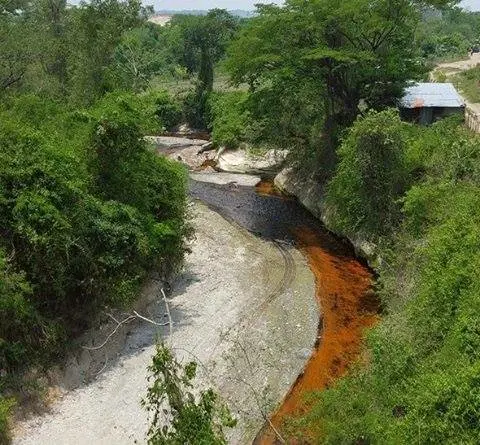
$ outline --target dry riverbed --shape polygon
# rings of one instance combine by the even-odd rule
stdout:
[[[216,387],[240,422],[230,435],[229,442],[233,444],[250,443],[264,422],[264,417],[280,402],[307,362],[318,334],[318,310],[315,300],[315,286],[314,277],[301,253],[287,244],[266,241],[229,222],[202,204],[194,202],[191,211],[196,232],[183,272],[174,284],[169,304],[174,324],[170,340],[178,357],[183,360],[200,361],[200,384]],[[59,390],[62,395],[52,405],[49,413],[17,424],[14,444],[120,444],[143,443],[148,422],[147,415],[139,404],[147,389],[147,369],[154,351],[157,328],[148,323],[137,323],[126,336],[125,344],[115,360],[111,360],[95,380],[72,391]],[[145,313],[150,319],[165,321],[165,306],[155,284],[147,287],[151,302]],[[160,333],[164,337],[168,335],[168,326]],[[103,333],[95,343],[101,343],[105,337]]]

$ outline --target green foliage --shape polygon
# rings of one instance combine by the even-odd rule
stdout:
[[[143,134],[158,134],[180,123],[183,117],[180,102],[172,97],[167,91],[157,90],[138,94],[117,91],[104,95],[89,111],[98,119],[112,117],[129,121],[139,127],[139,131]]]
[[[331,209],[331,223],[336,230],[346,234],[358,234],[370,238],[389,233],[400,221],[400,207],[399,199],[402,195],[408,182],[408,173],[405,161],[407,124],[401,122],[397,112],[392,110],[378,113],[371,112],[356,121],[338,150],[339,162],[336,174],[329,185],[327,199]]]
[[[37,356],[40,344],[38,342],[42,324],[35,310],[31,300],[32,290],[24,275],[12,271],[3,251],[0,251],[0,318],[2,322],[0,329],[0,368],[4,373],[9,367],[19,365],[29,356]]]
[[[45,364],[62,353],[66,340],[86,327],[99,307],[107,305],[127,305],[134,299],[143,280],[151,269],[167,271],[176,268],[183,255],[183,239],[188,230],[185,221],[187,176],[182,166],[157,156],[143,141],[139,123],[145,124],[145,118],[131,103],[132,95],[110,95],[87,111],[66,111],[55,103],[28,96],[11,99],[4,110],[0,110],[0,235],[0,336],[0,366],[2,382],[0,390],[5,390],[7,383],[29,366]],[[156,104],[152,101],[152,114]]]
[[[384,318],[367,336],[368,363],[364,366],[358,365],[334,387],[318,395],[313,410],[300,421],[299,427],[317,431],[323,443],[390,443],[401,444],[420,443],[475,444],[480,436],[480,357],[478,352],[480,347],[480,282],[477,277],[480,260],[480,182],[477,165],[480,152],[480,137],[472,134],[453,120],[446,120],[427,128],[423,127],[408,132],[398,129],[403,142],[397,145],[409,168],[414,169],[416,181],[403,196],[403,220],[396,233],[385,233],[381,245],[389,245],[391,249],[380,252],[384,258],[379,269],[379,292],[385,304]],[[354,203],[359,199],[359,189],[348,186],[341,166],[337,174],[342,176]],[[384,121],[383,126],[387,131],[393,126]],[[376,214],[382,223],[388,216]],[[362,124],[357,122],[352,133]],[[365,121],[379,117],[370,115]],[[347,199],[348,191],[340,197]],[[379,196],[371,196],[375,203]]]
[[[71,25],[69,29],[69,39],[70,45],[75,45],[72,49],[72,55],[70,59],[70,86],[71,96],[75,103],[82,105],[90,105],[109,89],[106,68],[110,66],[114,57],[115,50],[120,43],[124,33],[140,23],[141,6],[139,0],[128,0],[124,2],[113,0],[94,0],[87,3],[81,3],[79,7],[72,9],[70,15]]]
[[[380,110],[393,105],[408,81],[422,78],[426,70],[421,60],[417,45],[404,43],[414,41],[416,27],[419,20],[419,8],[426,2],[413,2],[409,0],[383,0],[372,3],[368,0],[353,0],[342,2],[327,0],[308,2],[289,0],[284,7],[263,5],[258,8],[259,15],[248,21],[229,48],[226,66],[235,84],[248,84],[251,94],[247,108],[256,127],[256,136],[280,146],[303,148],[308,153],[315,151],[317,162],[315,174],[323,181],[329,178],[335,168],[336,158],[335,152],[343,131],[354,122],[362,107]]]
[[[100,307],[107,305],[126,306],[133,301],[143,281],[153,269],[167,273],[178,266],[184,251],[183,240],[190,230],[185,221],[187,176],[183,167],[158,156],[143,140],[145,133],[158,134],[177,124],[183,117],[180,103],[164,91],[147,91],[151,77],[169,75],[178,68],[172,51],[174,39],[166,30],[146,22],[146,11],[137,0],[95,0],[70,6],[63,0],[1,1],[0,11],[0,285],[0,444],[7,441],[7,417],[12,404],[3,396],[21,387],[24,372],[33,367],[40,369],[61,357],[68,340],[86,328]]]
[[[167,92],[160,92],[156,93],[154,101],[155,105],[155,109],[154,114],[160,121],[165,129],[169,130],[180,123],[183,117],[182,110],[182,106],[180,102],[176,100],[171,98]]]
[[[153,382],[148,390],[146,398],[142,402],[152,416],[151,424],[148,433],[148,443],[154,445],[179,445],[190,444],[221,445],[227,443],[223,431],[224,427],[233,427],[236,423],[226,406],[220,402],[218,396],[212,389],[202,390],[197,396],[192,392],[197,370],[197,365],[194,361],[183,365],[177,362],[170,349],[162,344],[158,344],[152,365],[148,368],[151,374],[149,380]]]
[[[464,10],[459,7],[451,7],[440,10],[430,9],[424,11],[422,23],[417,30],[417,36],[423,57],[431,61],[464,58],[468,55],[469,49],[476,46],[480,43],[478,35],[480,30],[480,14],[477,12],[473,13]]]
[[[186,95],[184,102],[184,114],[188,123],[195,128],[207,128],[209,124],[209,97],[213,89],[215,64],[221,60],[225,53],[227,45],[232,38],[237,28],[237,20],[225,10],[217,9],[211,9],[206,16],[182,15],[175,15],[166,28],[177,42],[178,63],[186,69],[189,74],[196,75],[195,88]]]
[[[169,30],[149,22],[147,22],[138,27],[131,29],[122,35],[119,43],[114,50],[113,61],[109,68],[111,78],[110,83],[116,88],[131,89],[135,91],[140,91],[144,89],[148,86],[150,79],[156,76],[166,77],[174,75],[176,66],[176,60],[173,51],[175,47],[169,40]]]
[[[10,437],[8,433],[8,424],[9,414],[15,403],[10,399],[6,399],[0,396],[0,445],[6,445],[10,443]]]
[[[178,54],[180,64],[186,68],[189,73],[194,73],[198,74],[198,87],[201,91],[209,92],[213,89],[214,64],[220,60],[224,55],[227,44],[231,39],[237,27],[237,20],[225,10],[219,9],[211,9],[206,16],[186,15],[177,15],[173,17],[168,26],[173,29],[177,30],[182,42],[182,49]]]
[[[200,88],[196,88],[187,92],[183,100],[183,112],[186,122],[193,128],[201,129],[209,127],[209,98],[211,93]]]
[[[248,113],[246,109],[245,103],[248,98],[248,93],[239,91],[234,92],[214,93],[210,99],[210,107],[212,131],[212,139],[215,144],[234,148],[245,139],[248,123]]]

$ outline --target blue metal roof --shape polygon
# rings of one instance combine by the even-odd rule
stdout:
[[[418,83],[406,88],[403,98],[400,101],[400,106],[404,108],[440,107],[446,108],[450,107],[455,108],[464,107],[465,104],[462,98],[451,83]]]

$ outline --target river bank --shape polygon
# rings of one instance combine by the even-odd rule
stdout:
[[[197,202],[190,207],[196,234],[183,273],[174,284],[169,302],[174,324],[171,342],[179,359],[200,361],[201,384],[215,387],[230,406],[239,423],[228,438],[230,443],[249,444],[263,423],[265,417],[278,403],[301,371],[317,338],[318,313],[314,298],[314,278],[300,252],[286,245],[279,245],[257,237]],[[136,441],[143,443],[148,419],[139,403],[147,388],[147,368],[153,355],[157,328],[149,324],[140,324],[132,329],[119,356],[111,359],[103,372],[92,382],[70,392],[59,389],[60,395],[50,408],[50,413],[16,424],[14,444],[129,444]],[[163,320],[165,311],[162,301],[154,300],[145,315],[154,320]],[[164,337],[169,329],[164,327],[161,333]]]

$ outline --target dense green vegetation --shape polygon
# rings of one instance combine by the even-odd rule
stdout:
[[[151,85],[155,79],[185,75],[173,51],[174,29],[164,30],[145,21],[147,13],[136,1],[97,0],[69,8],[62,0],[38,0],[33,2],[2,2],[0,8],[0,321],[0,444],[8,440],[7,418],[18,390],[29,391],[22,378],[23,372],[33,368],[42,369],[61,357],[69,340],[89,326],[100,308],[107,306],[128,306],[136,296],[143,281],[153,269],[167,273],[177,267],[184,255],[184,238],[190,231],[185,221],[187,177],[183,167],[156,155],[141,137],[148,133],[159,133],[181,122],[184,116],[181,100]]]
[[[0,314],[0,367],[3,373],[1,386],[4,390],[16,382],[18,371],[34,364],[46,364],[61,352],[66,341],[76,332],[80,332],[94,316],[95,310],[105,305],[127,305],[135,296],[148,271],[154,268],[172,268],[181,258],[183,250],[186,175],[182,167],[157,156],[141,139],[140,118],[125,96],[108,96],[86,111],[71,110],[35,96],[25,95],[8,101],[1,113],[0,136],[0,185],[1,272],[2,276]]]
[[[24,371],[31,367],[43,368],[62,353],[70,338],[85,329],[97,310],[106,305],[129,305],[151,269],[172,270],[182,259],[184,237],[189,231],[185,218],[186,172],[177,164],[157,157],[141,136],[171,129],[185,121],[194,127],[211,129],[214,144],[234,147],[248,144],[292,149],[291,162],[326,187],[326,212],[333,229],[348,236],[360,237],[376,244],[381,257],[378,286],[384,309],[384,321],[367,336],[368,361],[331,389],[319,395],[314,410],[299,423],[327,443],[475,443],[480,431],[478,287],[478,214],[480,141],[454,121],[446,121],[425,129],[403,123],[392,109],[408,82],[425,78],[431,61],[463,56],[478,43],[480,16],[459,10],[446,0],[311,0],[287,0],[285,6],[260,6],[256,17],[239,20],[219,9],[202,16],[176,16],[164,28],[145,21],[149,13],[137,0],[95,0],[68,8],[64,0],[0,2],[0,443],[7,440],[7,419]],[[158,416],[161,402],[169,398],[172,423],[166,430],[154,422],[150,434],[151,443],[183,443],[199,433],[204,441],[223,443],[223,413],[217,411],[216,396],[207,390],[197,400],[188,392],[194,375],[193,364],[181,369],[167,350],[160,348],[151,370],[156,380],[146,402]],[[468,94],[476,94],[478,74],[474,69],[460,77],[460,87]],[[234,90],[215,92],[214,79],[220,69],[229,74]]]
[[[477,443],[480,434],[479,351],[480,346],[478,256],[480,239],[478,213],[480,139],[454,121],[444,121],[427,128],[413,127],[399,122],[393,112],[387,111],[357,120],[339,150],[340,163],[328,193],[329,205],[337,207],[331,216],[334,226],[351,235],[359,233],[382,246],[378,285],[384,308],[383,321],[367,335],[368,358],[366,365],[359,366],[333,388],[319,394],[314,408],[303,420],[303,425],[316,430],[324,443],[457,443]],[[364,154],[359,142],[375,146],[375,152],[383,156],[370,157],[371,147]],[[383,188],[377,187],[378,179],[388,177]],[[358,215],[351,209],[360,203],[364,203]],[[376,173],[372,181],[370,167],[373,162]],[[393,156],[389,154],[393,149],[392,143],[398,152]],[[342,184],[346,185],[349,195],[343,193]]]
[[[179,266],[184,252],[184,238],[190,232],[185,220],[187,176],[183,167],[158,156],[143,140],[144,134],[159,134],[185,121],[202,129],[208,123],[215,68],[240,22],[223,10],[213,10],[204,16],[177,16],[167,26],[161,27],[146,21],[151,9],[142,7],[139,0],[94,0],[70,7],[64,0],[19,0],[0,3],[0,349],[0,443],[7,440],[7,419],[16,391],[23,386],[22,373],[34,367],[41,369],[62,355],[68,341],[87,327],[100,308],[110,305],[125,306],[131,303],[151,269],[167,273]],[[164,88],[175,83],[184,85],[173,93]]]
[[[360,111],[367,108],[380,109],[394,105],[409,80],[423,79],[427,70],[419,46],[408,42],[415,42],[424,2],[414,2],[401,0],[372,2],[365,0],[353,0],[341,2],[327,0],[308,2],[289,0],[284,7],[270,5],[259,7],[259,15],[248,21],[228,50],[226,66],[235,85],[249,85],[249,97],[246,101],[246,110],[249,114],[251,124],[248,136],[252,142],[268,142],[281,147],[294,147],[305,152],[301,155],[316,162],[318,175],[324,181],[331,175],[336,163],[336,147],[343,131],[351,125]]]
[[[422,56],[430,61],[440,61],[466,58],[470,49],[480,46],[480,13],[476,12],[474,13],[465,11],[458,7],[443,10],[440,14],[439,10],[429,9],[425,10],[423,14],[423,20],[417,30],[417,39],[420,43],[421,52]]]

